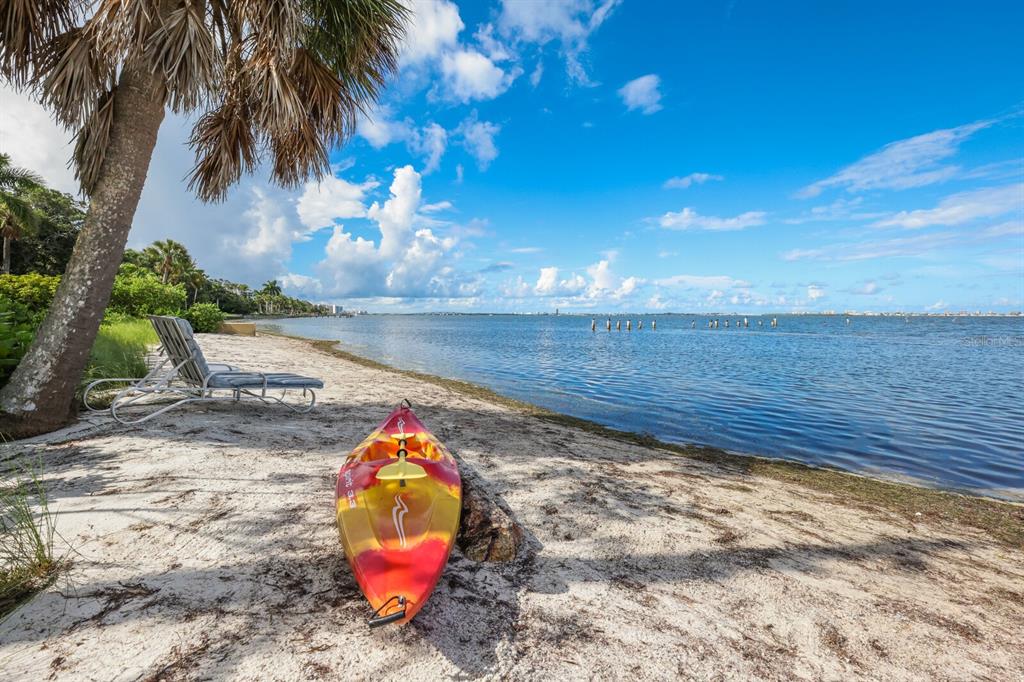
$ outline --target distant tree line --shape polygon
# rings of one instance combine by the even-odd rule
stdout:
[[[329,313],[328,307],[284,295],[280,285],[276,280],[269,280],[258,289],[224,279],[210,278],[196,263],[183,245],[173,240],[159,240],[141,250],[126,249],[124,263],[151,271],[160,277],[162,283],[171,285],[180,284],[186,289],[189,306],[199,303],[215,304],[226,313],[244,315],[306,315],[325,314]]]
[[[69,194],[45,187],[42,180],[33,171],[12,166],[8,155],[0,154],[0,238],[2,242],[2,274],[36,274],[52,276],[64,274],[88,207],[86,203]],[[270,280],[257,289],[224,279],[212,278],[199,268],[183,244],[168,239],[157,241],[141,250],[126,249],[123,262],[156,274],[163,284],[181,284],[187,292],[186,306],[202,303],[216,304],[224,313],[242,315],[301,315],[328,313],[327,307],[284,295],[278,281]]]

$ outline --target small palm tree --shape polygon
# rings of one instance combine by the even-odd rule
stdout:
[[[72,165],[91,204],[69,265],[34,343],[0,394],[0,431],[25,435],[58,427],[70,418],[75,391],[108,301],[166,109],[199,115],[189,142],[197,158],[188,183],[202,200],[219,200],[238,179],[265,161],[275,182],[290,188],[329,172],[329,151],[353,135],[357,114],[371,106],[388,76],[396,70],[408,10],[397,0],[0,0],[0,76],[16,88],[29,91],[77,136]]]
[[[161,276],[162,283],[167,284],[178,283],[180,275],[194,267],[194,262],[183,245],[173,240],[157,240],[143,250],[143,255],[148,265],[157,274]]]
[[[0,153],[0,237],[2,237],[2,274],[10,274],[11,241],[21,238],[24,234],[33,232],[37,229],[42,218],[33,206],[23,196],[26,192],[43,186],[43,181],[38,175],[29,170],[13,166],[8,155]]]
[[[271,297],[282,295],[282,290],[280,284],[275,280],[270,280],[265,282],[260,292]]]
[[[200,290],[207,282],[207,277],[204,271],[197,268],[193,262],[191,267],[182,276],[181,281],[186,287],[192,291],[192,304],[194,305],[197,301]]]

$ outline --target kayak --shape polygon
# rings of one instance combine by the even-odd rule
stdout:
[[[458,531],[461,507],[461,481],[455,460],[445,447],[416,417],[406,400],[349,454],[340,470],[336,490],[336,510],[338,527],[347,560],[359,586],[375,612],[369,622],[371,627],[392,623],[405,623],[412,619],[427,601],[446,565]]]

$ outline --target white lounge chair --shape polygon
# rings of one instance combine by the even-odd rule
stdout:
[[[161,361],[143,378],[113,378],[94,381],[85,388],[83,400],[87,408],[93,411],[109,411],[117,421],[124,424],[138,424],[187,403],[227,399],[238,401],[244,398],[251,398],[267,403],[278,403],[298,413],[307,413],[314,407],[316,398],[314,390],[324,388],[321,380],[288,373],[268,373],[247,371],[230,365],[207,363],[187,320],[170,316],[150,316],[160,342]],[[89,403],[90,393],[102,385],[111,383],[132,384],[115,394],[109,408],[97,408]],[[131,405],[140,406],[146,405],[159,406],[157,410],[133,419],[119,413]],[[288,391],[302,390],[302,402],[297,404],[285,401]],[[178,398],[170,403],[153,401],[164,397]],[[280,392],[279,396],[267,391]]]

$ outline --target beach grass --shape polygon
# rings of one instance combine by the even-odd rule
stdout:
[[[155,344],[158,340],[149,320],[129,318],[102,325],[93,346],[88,366],[82,381],[86,382],[106,378],[131,377],[143,377],[147,371],[145,360],[148,347]]]
[[[66,560],[54,556],[55,521],[57,516],[50,510],[42,478],[41,467],[20,465],[5,473],[0,483],[0,620],[54,582],[66,565]]]
[[[617,430],[588,420],[554,412],[526,402],[513,399],[472,383],[394,367],[347,352],[336,347],[338,342],[292,337],[309,343],[317,350],[362,365],[433,383],[458,392],[511,408],[544,421],[578,429],[611,439],[669,452],[725,467],[743,478],[764,477],[783,481],[832,496],[838,502],[852,506],[896,515],[910,526],[916,522],[946,523],[973,528],[1000,543],[1019,548],[1024,547],[1024,505],[983,497],[876,479],[853,473],[753,455],[737,454],[711,447],[666,443],[649,435]]]

